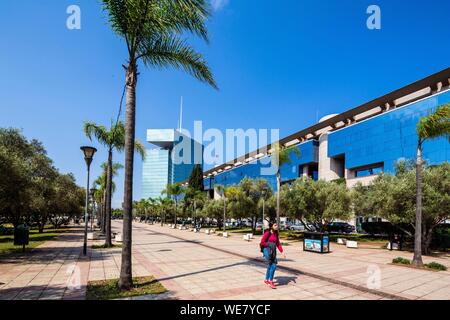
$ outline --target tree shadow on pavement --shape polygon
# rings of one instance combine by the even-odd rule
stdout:
[[[149,245],[154,246],[152,245],[166,244],[183,243],[191,243],[198,244],[202,243],[201,241],[193,240],[178,240],[174,241],[159,242],[145,243],[133,243],[133,246],[144,246]]]
[[[261,267],[261,264],[255,262],[249,261],[245,261],[243,262],[239,262],[231,264],[219,266],[215,267],[187,273],[159,278],[156,280],[160,281],[171,280],[199,274],[216,271],[219,270],[229,268],[240,266],[246,266]]]

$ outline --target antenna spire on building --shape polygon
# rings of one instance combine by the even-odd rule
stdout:
[[[179,130],[180,132],[182,128],[182,124],[183,110],[183,96],[181,96],[180,109],[180,113],[179,126]]]

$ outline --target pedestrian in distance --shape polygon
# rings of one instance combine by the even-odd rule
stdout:
[[[269,229],[264,233],[260,243],[260,248],[263,255],[268,264],[265,278],[264,283],[269,286],[273,289],[276,289],[275,285],[273,281],[274,276],[277,265],[277,247],[280,252],[284,254],[284,258],[286,258],[286,254],[284,253],[279,239],[278,226],[276,223],[269,223]]]

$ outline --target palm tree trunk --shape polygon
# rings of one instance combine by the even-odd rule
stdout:
[[[112,190],[112,150],[110,147],[108,154],[107,172],[106,187],[106,202],[105,206],[106,216],[106,224],[105,229],[106,233],[105,242],[105,247],[112,247],[111,234],[111,212]]]
[[[193,214],[193,224],[195,228],[196,224],[196,201],[194,201],[193,204],[193,209],[194,207]]]
[[[125,168],[124,195],[123,240],[121,266],[119,284],[120,290],[127,290],[131,288],[132,284],[132,228],[133,174],[135,131],[136,92],[137,72],[137,67],[135,59],[131,59],[128,66],[126,74],[126,110],[125,133]]]
[[[175,200],[175,208],[174,219],[174,223],[176,229],[177,226],[177,200]]]
[[[223,224],[223,232],[226,232],[226,198],[224,194],[224,209]]]
[[[106,232],[106,190],[104,190],[103,193],[102,211],[102,233],[105,234]]]
[[[276,206],[277,224],[279,228],[280,226],[280,197],[281,181],[280,172],[278,168],[276,176],[277,180],[277,193],[276,202],[277,208]]]
[[[422,144],[419,140],[417,151],[416,172],[416,214],[415,231],[414,254],[412,264],[419,267],[423,266],[422,255],[422,245],[421,241],[422,231]]]

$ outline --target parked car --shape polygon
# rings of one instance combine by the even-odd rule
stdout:
[[[331,233],[331,232],[340,233],[351,233],[355,231],[355,226],[348,224],[350,223],[342,222],[331,222],[327,227],[327,231]]]
[[[304,231],[305,229],[304,225],[302,224],[292,224],[288,226],[288,230],[300,231]]]

